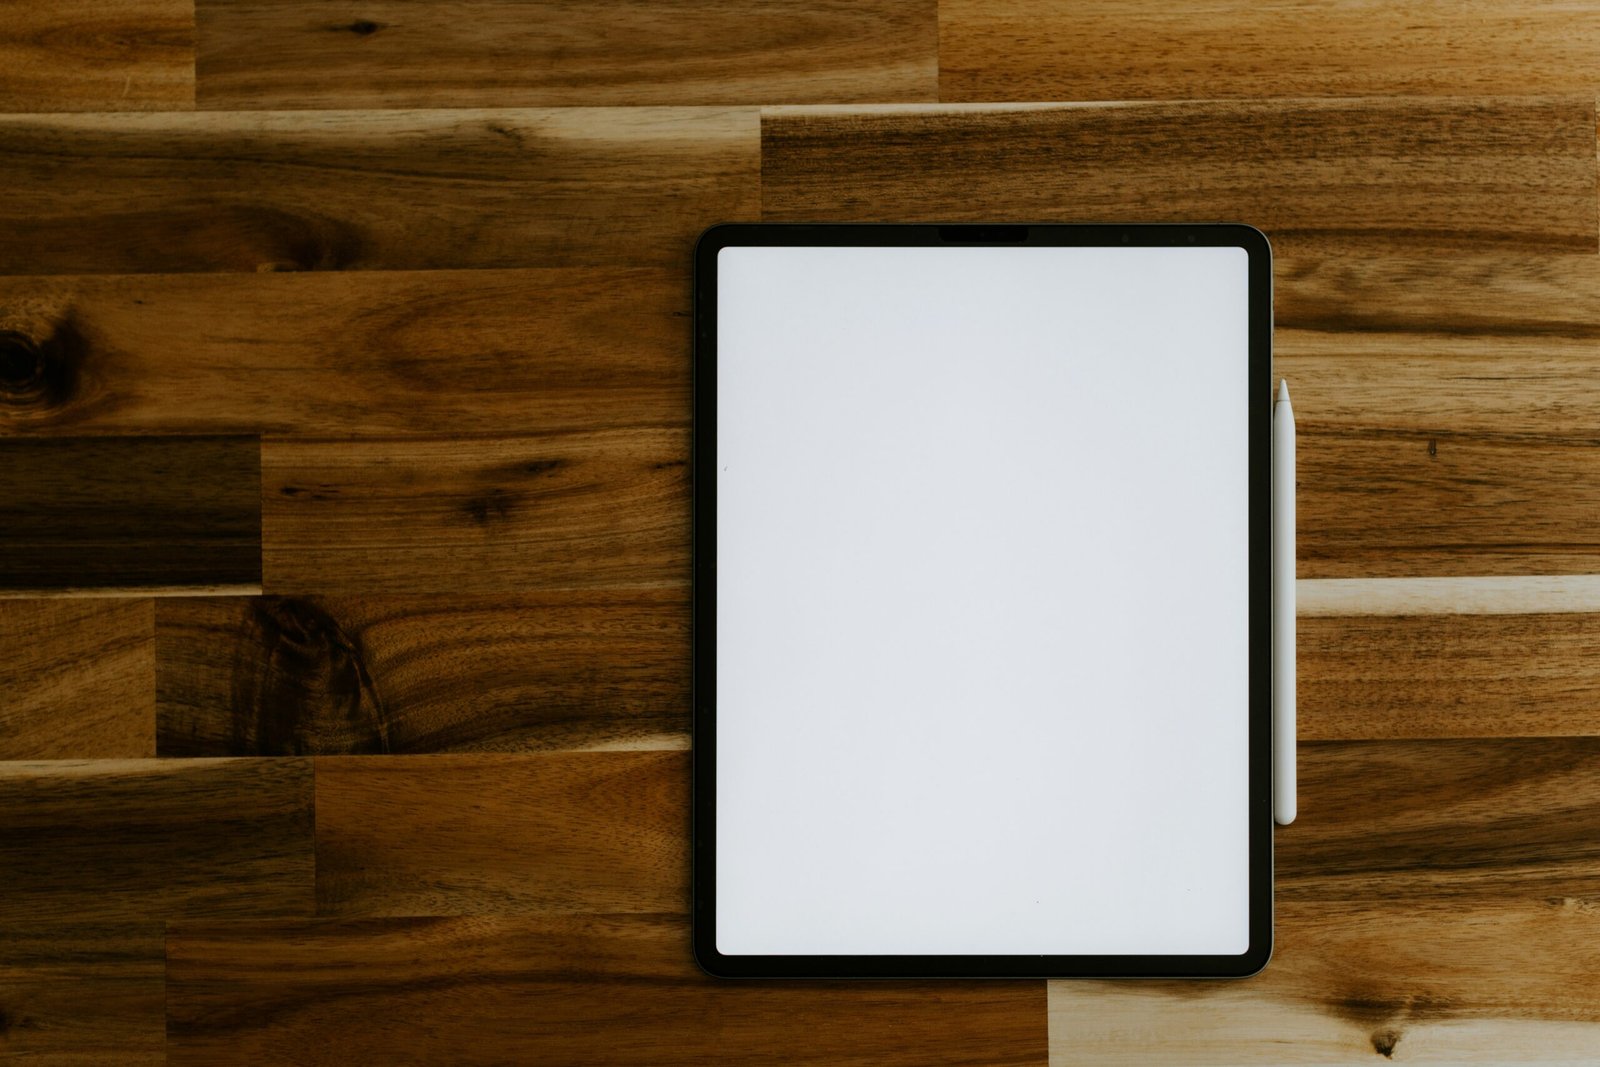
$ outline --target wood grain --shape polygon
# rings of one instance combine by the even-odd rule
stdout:
[[[52,1067],[87,1064],[161,1065],[165,1063],[165,951],[163,926],[158,921],[126,924],[0,924],[0,1060]]]
[[[318,757],[316,763],[318,915],[397,916],[449,913],[522,914],[581,912],[687,913],[689,902],[689,758],[684,752],[583,752],[522,755],[445,755],[430,757]]]
[[[1301,743],[1299,753],[1299,818],[1275,832],[1275,895],[1278,902],[1381,899],[1389,902],[1506,901],[1594,895],[1596,863],[1600,863],[1600,737],[1328,742]]]
[[[170,599],[156,606],[157,716],[161,756],[398,753],[624,748],[688,748],[690,630],[687,597],[679,589],[487,597]]]
[[[772,108],[762,112],[762,213],[771,220],[837,220],[1244,221],[1266,230],[1275,248],[1307,255],[1327,249],[1597,251],[1594,99],[1573,97],[1546,99],[1419,99],[1289,100],[1038,106]]]
[[[1543,94],[1590,90],[1592,83],[1583,73],[1600,45],[1600,15],[1586,5],[1517,3],[1489,0],[1387,4],[1372,0],[1335,4],[1254,4],[1241,0],[1221,0],[1203,5],[1152,7],[1127,0],[940,0],[940,93],[943,100],[1098,100],[1382,94],[1405,95]]]
[[[203,108],[414,107],[688,104],[936,100],[938,79],[938,18],[935,0],[765,5],[744,0],[694,0],[665,7],[642,0],[508,2],[488,0],[442,5],[396,0],[372,0],[353,9],[311,0],[198,0],[198,95]]]
[[[796,983],[716,981],[699,972],[690,958],[688,929],[680,917],[634,916],[471,917],[231,924],[175,923],[169,939],[169,1062],[175,1064],[302,1062],[313,1048],[321,1061],[584,1064],[674,1064],[1001,1065],[1046,1063],[1045,991],[1043,982]]]
[[[155,658],[153,608],[149,600],[0,600],[0,761],[70,758],[138,758],[155,756]]]
[[[188,438],[86,438],[63,440],[0,439],[0,591],[131,590],[185,587],[245,590],[259,587],[261,573],[259,445],[254,438],[196,437]]]
[[[0,331],[7,331],[34,387],[0,378],[0,433],[500,433],[687,422],[689,415],[689,278],[687,272],[660,268],[531,268],[475,271],[375,271],[0,278]]]
[[[755,109],[557,109],[0,116],[0,185],[9,193],[0,204],[0,275],[549,266],[665,266],[686,270],[693,238],[711,222],[754,217],[759,210],[759,140]]]
[[[1600,449],[1585,428],[1600,418],[1591,381],[1600,364],[1593,341],[1600,304],[1600,258],[1498,254],[1422,257],[1332,255],[1320,258],[1290,254],[1277,262],[1275,371],[1291,381],[1301,433],[1301,573],[1309,577],[1600,573],[1592,521],[1600,472]]]
[[[127,109],[178,109],[194,107],[195,77],[194,9],[190,0],[21,0],[0,0],[0,111],[107,111]]]
[[[1600,613],[1600,575],[1518,577],[1494,576],[1464,576],[1398,579],[1304,579],[1297,581],[1297,613],[1301,618],[1355,616],[1590,614]]]
[[[313,912],[312,767],[307,760],[112,760],[0,763],[0,866],[8,875],[0,885],[0,921],[138,921],[175,916],[292,916]]]
[[[1600,735],[1600,614],[1459,615],[1300,619],[1298,626],[1298,736],[1303,740],[1385,738]]]
[[[1600,568],[1600,533],[1587,520],[1600,506],[1600,449],[1577,428],[1551,427],[1559,435],[1529,439],[1455,431],[1361,429],[1324,423],[1314,410],[1302,418],[1297,404],[1297,471],[1298,573],[1305,577],[1445,575],[1467,569],[1479,574],[1527,575],[1593,572]]]
[[[498,593],[561,588],[628,587],[686,586],[689,560],[688,433],[678,427],[496,439],[322,441],[306,439],[267,439],[263,444],[263,559],[265,591],[276,594]]]
[[[1051,1064],[1138,1065],[1157,1063],[1243,1067],[1258,1064],[1361,1064],[1392,1061],[1439,1064],[1586,1064],[1598,1061],[1600,1045],[1600,899],[1587,895],[1460,904],[1421,901],[1279,902],[1274,959],[1263,974],[1244,982],[1051,982],[1049,986]]]
[[[1423,342],[1499,337],[1510,347],[1531,339],[1591,339],[1600,335],[1600,260],[1592,256],[1552,256],[1511,249],[1459,252],[1446,256],[1397,252],[1377,256],[1361,250],[1317,248],[1303,251],[1274,247],[1274,310],[1276,327],[1293,331],[1344,335],[1383,334]]]

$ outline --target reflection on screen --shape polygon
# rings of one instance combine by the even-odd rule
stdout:
[[[717,767],[717,948],[727,954],[1239,954],[1247,949],[1247,254],[1240,248],[737,248],[722,249],[718,262]]]

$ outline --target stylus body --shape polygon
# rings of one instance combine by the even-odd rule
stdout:
[[[1286,382],[1281,382],[1273,416],[1273,767],[1273,804],[1275,821],[1282,826],[1293,822],[1297,814],[1296,747],[1296,589],[1295,423]]]

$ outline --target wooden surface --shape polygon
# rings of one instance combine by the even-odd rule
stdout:
[[[680,1063],[959,1064],[1600,1063],[1600,317],[1600,226],[1594,67],[1600,16],[1590,5],[1519,2],[1140,5],[1121,0],[921,0],[842,3],[322,0],[0,1],[0,826],[0,1061],[24,1063]],[[723,983],[704,978],[688,956],[689,249],[708,223],[758,219],[1241,219],[1266,228],[1274,248],[1278,371],[1292,381],[1301,431],[1301,819],[1277,833],[1277,952],[1263,975],[1228,983]]]

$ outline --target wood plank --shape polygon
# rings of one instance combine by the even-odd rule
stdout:
[[[674,1065],[678,1064],[975,1065],[1046,1064],[1045,990],[1043,982],[729,982],[707,978],[692,963],[685,920],[660,916],[556,916],[532,918],[477,917],[174,925],[169,940],[169,1058],[174,1066],[238,1059],[254,1063],[300,1062],[310,1048],[330,1062],[408,1062]]]
[[[1419,901],[1496,901],[1593,896],[1595,866],[1600,862],[1600,737],[1573,738],[1302,742],[1299,752],[1299,816],[1294,824],[1275,830],[1275,898],[1279,902],[1382,899],[1397,907]]]
[[[66,440],[0,439],[0,591],[83,590],[132,590],[179,587],[249,590],[259,587],[261,573],[259,445],[255,438],[194,437],[190,438],[89,438]]]
[[[1591,528],[1600,473],[1600,449],[1583,427],[1600,420],[1600,407],[1589,384],[1600,362],[1593,345],[1595,315],[1600,315],[1600,258],[1498,254],[1423,257],[1334,255],[1319,259],[1291,254],[1278,258],[1276,371],[1290,380],[1302,433],[1300,483],[1302,576],[1335,578],[1430,575],[1526,575],[1600,572],[1600,544]]]
[[[0,1060],[54,1067],[104,1063],[156,1065],[165,1064],[165,943],[161,922],[128,924],[0,924]]]
[[[155,652],[152,602],[145,600],[0,600],[0,760],[25,760],[153,757],[155,753]]]
[[[692,104],[936,100],[938,81],[938,20],[936,0],[877,0],[854,4],[764,5],[746,0],[692,0],[664,9],[648,0],[615,0],[602,4],[547,0],[530,3],[484,0],[440,7],[395,0],[373,0],[347,10],[310,0],[198,0],[198,93],[202,108],[413,107]]]
[[[1263,974],[1244,982],[1053,982],[1049,984],[1050,1058],[1052,1064],[1134,1065],[1178,1063],[1197,1066],[1396,1063],[1588,1065],[1600,1058],[1600,904],[1590,895],[1474,902],[1386,901],[1380,896],[1348,902],[1279,902],[1274,957]],[[1578,878],[1572,888],[1593,887],[1593,878]]]
[[[173,916],[290,916],[311,914],[314,904],[312,764],[303,759],[270,760],[115,760],[0,763],[0,868],[8,873],[0,885],[0,921],[136,921]]]
[[[1249,222],[1267,231],[1275,248],[1305,254],[1332,248],[1457,250],[1478,249],[1596,252],[1597,236],[1594,100],[1576,97],[1547,99],[1343,99],[1015,106],[781,107],[762,112],[763,216],[775,220],[1021,220],[1066,221],[1226,219]]]
[[[1546,436],[1532,440],[1472,432],[1364,430],[1324,423],[1314,408],[1302,419],[1297,405],[1297,523],[1298,574],[1309,577],[1444,575],[1465,570],[1481,574],[1522,575],[1593,572],[1600,568],[1600,533],[1590,522],[1600,504],[1600,451],[1594,442],[1561,427],[1562,437]],[[1569,498],[1551,487],[1573,488]]]
[[[1301,618],[1298,627],[1298,735],[1302,740],[1386,738],[1600,735],[1600,614],[1452,615]]]
[[[561,588],[686,586],[689,558],[688,433],[676,427],[530,437],[438,440],[388,439],[341,441],[267,439],[263,444],[263,561],[265,590],[273,594],[484,593]]]
[[[690,641],[687,596],[677,589],[487,597],[164,599],[156,608],[157,713],[161,756],[395,753],[688,747]]]
[[[1302,618],[1351,616],[1476,615],[1514,615],[1579,613],[1600,614],[1600,575],[1518,577],[1492,576],[1461,576],[1428,578],[1324,579],[1302,579],[1297,582],[1297,615]]]
[[[424,759],[381,756],[316,758],[317,902],[319,915],[392,916],[443,914],[531,914],[578,912],[687,913],[689,902],[689,758],[686,752],[556,752],[524,755],[442,755]]]
[[[14,351],[26,351],[35,387],[0,388],[0,432],[19,433],[501,433],[687,422],[689,415],[690,284],[687,270],[577,267],[468,271],[386,271],[47,277],[0,277],[0,330],[11,334]]]
[[[1277,332],[1277,372],[1289,379],[1295,396],[1299,446],[1299,569],[1301,576],[1334,578],[1460,574],[1464,568],[1481,575],[1542,575],[1600,572],[1600,542],[1591,520],[1600,501],[1600,447],[1583,428],[1592,400],[1586,383],[1600,363],[1589,341],[1540,334],[1449,337],[1429,333],[1331,332],[1287,329]]]
[[[1600,44],[1600,14],[1583,5],[1501,2],[1385,4],[1374,0],[1335,4],[1252,4],[1244,0],[1220,0],[1202,5],[1152,7],[1127,0],[1006,0],[940,0],[940,92],[943,100],[1098,100],[1300,96],[1546,94],[1591,90],[1593,82],[1582,74]]]
[[[9,112],[193,108],[195,88],[195,13],[190,0],[53,0],[48,4],[25,0],[0,0],[0,111]]]
[[[0,275],[545,266],[667,266],[686,271],[694,236],[712,222],[755,217],[759,209],[759,136],[755,109],[594,109],[552,110],[332,111],[0,116],[0,185],[9,193],[0,206]]]
[[[1428,340],[1498,336],[1512,343],[1532,337],[1589,338],[1600,336],[1600,261],[1591,256],[1552,256],[1526,253],[1513,249],[1458,253],[1447,256],[1393,254],[1377,256],[1358,250],[1316,249],[1305,252],[1274,247],[1275,325],[1299,331],[1348,334],[1384,333]]]

